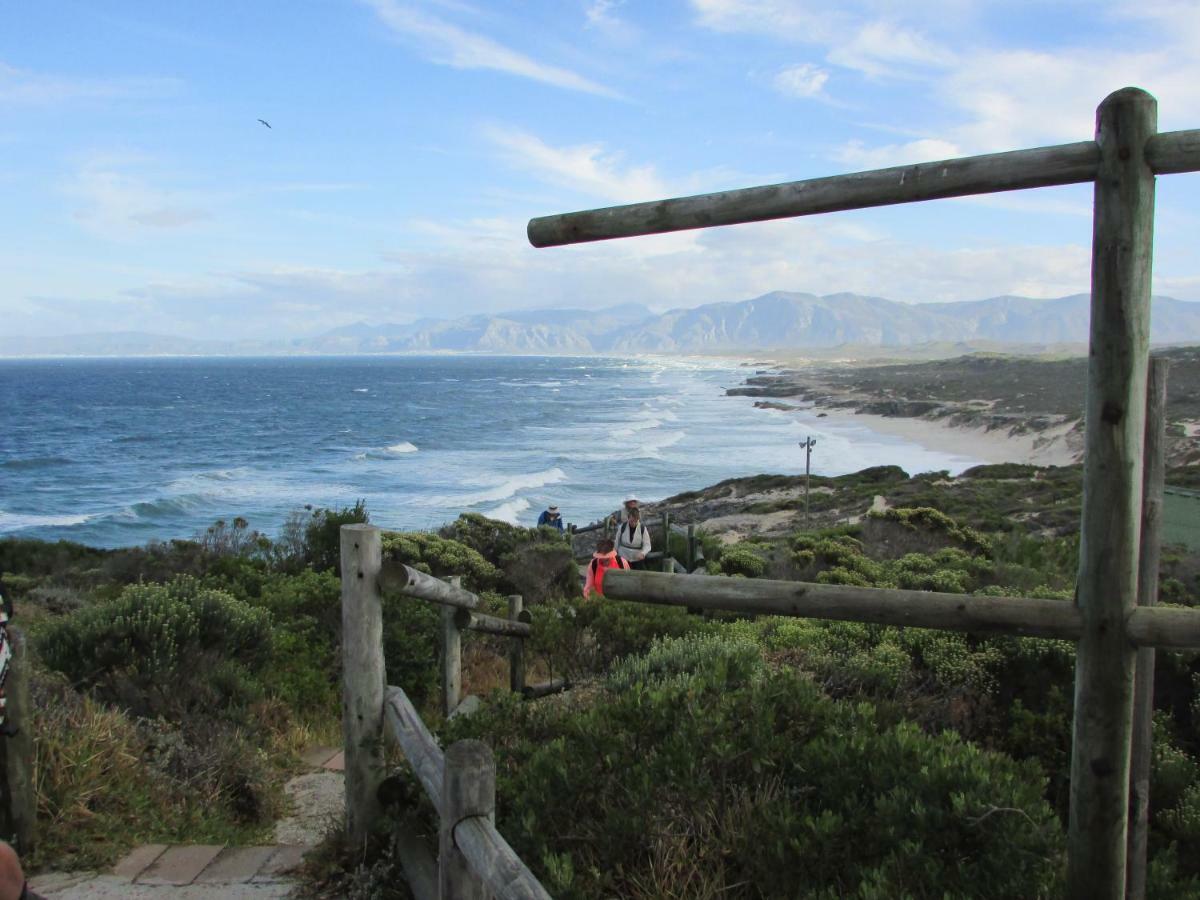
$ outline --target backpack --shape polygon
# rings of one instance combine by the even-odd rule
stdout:
[[[607,570],[615,568],[630,570],[629,561],[618,555],[611,560],[605,559],[593,558],[590,564],[595,589],[602,597],[604,575]]]

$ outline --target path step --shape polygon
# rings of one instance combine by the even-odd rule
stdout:
[[[344,771],[344,751],[336,747],[316,747],[305,751],[301,756],[302,761],[308,769],[315,770]]]
[[[136,848],[116,865],[111,874],[77,873],[59,874],[51,873],[32,879],[30,887],[50,900],[81,900],[85,899],[184,897],[200,900],[244,897],[282,897],[290,888],[288,872],[298,866],[311,847],[304,845],[230,848],[219,845],[186,845],[170,846],[155,844]]]

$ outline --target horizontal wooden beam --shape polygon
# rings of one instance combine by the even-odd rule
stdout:
[[[396,828],[393,844],[394,851],[402,866],[409,888],[416,900],[439,900],[437,886],[437,866],[432,852],[422,839],[410,828],[402,824]]]
[[[464,589],[422,572],[398,561],[384,558],[378,581],[378,587],[381,592],[399,592],[409,596],[445,605],[471,610],[477,607],[480,601],[478,596]]]
[[[764,186],[536,218],[528,223],[528,238],[535,248],[800,216],[960,196],[1093,181],[1100,155],[1094,140],[1077,143],[940,161]]]
[[[455,624],[461,630],[471,630],[496,635],[524,638],[531,637],[531,625],[522,621],[515,621],[491,616],[460,608],[455,611]]]
[[[521,692],[524,699],[537,699],[566,691],[572,687],[570,681],[564,678],[555,678],[548,681],[524,686]]]
[[[1066,601],[1013,597],[996,597],[759,579],[735,578],[694,574],[685,578],[661,573],[612,569],[605,575],[604,592],[607,599],[627,600],[746,613],[867,622],[878,624],[1076,640],[1081,632],[1080,615],[1074,605]]]
[[[1174,174],[1200,171],[1200,129],[1155,134],[1147,140],[1145,150],[1146,160],[1155,174]]]
[[[453,829],[454,843],[475,874],[482,878],[491,894],[500,900],[551,900],[551,896],[486,817],[474,816],[461,820]]]
[[[801,216],[938,199],[1094,181],[1099,163],[1099,146],[1090,141],[954,159],[798,181],[535,218],[528,223],[528,238],[534,247],[545,247]],[[1146,158],[1156,175],[1200,171],[1200,129],[1156,134],[1146,144]]]
[[[390,727],[389,731],[396,740],[436,809],[441,810],[442,804],[444,769],[444,753],[421,719],[418,713],[405,693],[401,688],[388,686],[385,693],[385,715]]]
[[[1155,606],[1134,608],[1126,620],[1126,633],[1131,642],[1138,646],[1172,649],[1200,648],[1200,609]]]

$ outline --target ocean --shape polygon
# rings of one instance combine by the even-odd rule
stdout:
[[[648,502],[739,475],[804,472],[804,455],[797,442],[814,436],[813,472],[834,475],[880,464],[898,464],[911,472],[946,469],[954,473],[979,462],[803,412],[756,409],[749,398],[723,395],[752,371],[729,360],[662,358],[465,357],[183,358],[104,360],[0,360],[0,536],[25,536],[111,547],[194,536],[216,520],[244,516],[252,527],[274,536],[291,511],[305,505],[339,507],[365,500],[372,522],[395,529],[429,529],[470,511],[528,526],[548,504],[556,503],[566,521],[584,525],[613,510],[631,493]]]

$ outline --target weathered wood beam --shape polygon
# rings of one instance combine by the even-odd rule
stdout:
[[[416,900],[439,900],[437,888],[437,864],[432,852],[423,840],[408,827],[401,825],[396,828],[393,845],[397,857],[400,861],[410,890]]]
[[[1143,452],[1144,464],[1138,592],[1138,608],[1154,607],[1157,603],[1159,574],[1165,457],[1166,402],[1169,360],[1155,357],[1150,362],[1148,381],[1146,420]],[[1130,773],[1129,829],[1127,847],[1126,900],[1144,900],[1148,861],[1148,845],[1155,651],[1153,647],[1140,647],[1136,658]]]
[[[1139,647],[1154,647],[1160,649],[1194,649],[1200,646],[1200,608],[1172,608],[1157,606],[1152,608],[1138,608],[1133,610],[1126,620],[1126,635],[1131,645]]]
[[[456,828],[464,819],[477,818],[490,825],[494,822],[495,798],[495,763],[490,747],[477,740],[460,740],[448,747],[445,754],[443,804],[441,811],[438,860],[439,866],[439,900],[488,900],[490,894],[481,871],[472,865],[456,841]]]
[[[1140,89],[1128,88],[1112,93],[1098,108],[1096,138],[1101,157],[1094,190],[1090,348],[1085,423],[1085,456],[1077,603],[1085,627],[1077,645],[1068,845],[1067,895],[1078,900],[1116,900],[1124,896],[1134,666],[1136,651],[1126,635],[1125,621],[1136,606],[1141,514],[1147,371],[1149,352],[1150,298],[1155,179],[1145,156],[1147,141],[1156,132],[1157,106],[1153,97]]]
[[[522,693],[524,699],[537,699],[566,691],[572,687],[571,682],[564,678],[555,678],[548,681],[523,686]]]
[[[342,598],[343,723],[347,838],[356,853],[362,851],[382,812],[376,791],[384,776],[382,745],[384,688],[386,680],[382,638],[382,603],[376,587],[381,561],[381,533],[379,527],[354,523],[340,528],[340,555]]]
[[[490,892],[500,900],[550,900],[550,895],[520,859],[491,822],[482,817],[471,817],[461,821],[454,827],[454,840],[458,849],[469,862],[473,870],[481,876]]]
[[[878,624],[1075,640],[1081,632],[1081,616],[1070,602],[1032,598],[983,596],[759,579],[736,579],[723,576],[693,575],[686,578],[646,571],[611,570],[605,574],[605,598],[757,614],[867,622]]]
[[[510,668],[510,690],[515,693],[521,693],[525,685],[525,648],[524,641],[520,639],[514,639],[511,643],[509,656]],[[510,619],[527,625],[531,625],[531,615],[523,609],[523,597],[519,595],[509,595],[508,602]]]
[[[870,171],[535,218],[528,223],[528,238],[535,248],[809,215],[951,197],[1093,181],[1099,161],[1099,151],[1094,140],[1077,143],[961,158]]]
[[[1187,130],[1152,135],[1146,143],[1146,160],[1155,174],[1171,174],[1200,171],[1200,130]]]
[[[384,592],[399,592],[409,596],[445,605],[474,610],[480,603],[478,596],[460,587],[424,573],[396,560],[384,559],[378,579],[379,589]]]
[[[531,636],[531,625],[520,621],[500,618],[459,608],[454,611],[454,620],[458,630],[469,630],[496,635],[523,638]]]
[[[384,708],[389,727],[388,731],[400,746],[406,758],[436,809],[442,810],[444,754],[404,691],[400,687],[389,686],[386,691],[386,702]]]

